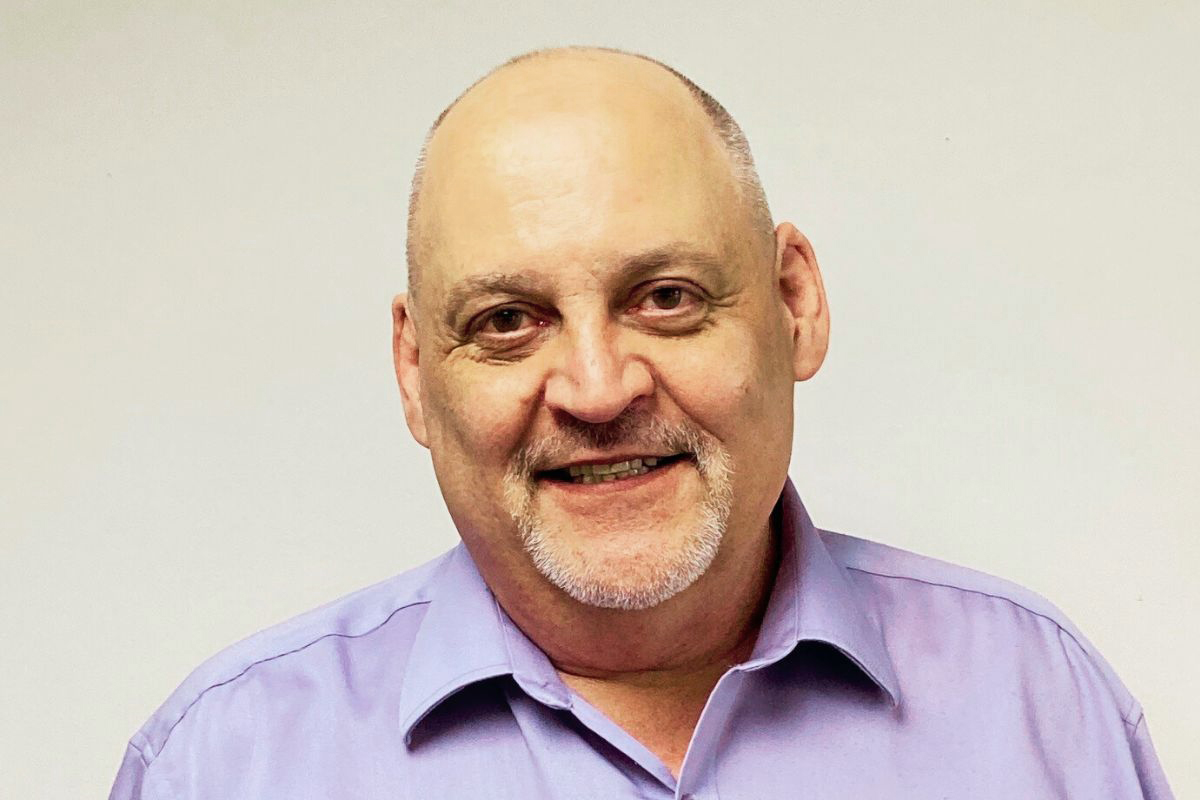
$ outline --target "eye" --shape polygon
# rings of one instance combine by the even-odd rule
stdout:
[[[701,310],[704,305],[704,296],[698,289],[677,283],[660,283],[642,287],[636,294],[630,310],[651,317],[668,317],[686,316]]]
[[[675,286],[665,286],[656,288],[650,292],[647,299],[652,303],[654,307],[663,310],[669,310],[677,308],[683,299],[683,288]]]
[[[511,333],[521,329],[522,323],[530,316],[525,312],[516,308],[502,308],[492,313],[484,322],[484,329],[497,333]]]
[[[526,341],[547,324],[544,318],[533,311],[520,306],[507,305],[497,307],[478,316],[470,327],[471,335],[479,344],[491,347],[510,346]]]

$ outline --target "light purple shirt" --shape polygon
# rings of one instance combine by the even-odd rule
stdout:
[[[1172,797],[1153,749],[1141,708],[1108,666],[1058,610],[1041,598],[1008,582],[872,542],[815,529],[789,481],[776,511],[781,544],[780,567],[752,658],[724,673],[705,705],[677,781],[656,756],[563,684],[547,657],[505,615],[462,545],[432,562],[253,636],[217,655],[192,674],[132,739],[114,786],[111,800],[237,800],[241,798],[414,800],[429,798],[654,798],[737,799],[796,798],[1131,799]]]

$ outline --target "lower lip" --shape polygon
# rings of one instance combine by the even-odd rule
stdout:
[[[573,495],[586,496],[604,496],[646,486],[675,476],[681,468],[691,465],[691,461],[685,457],[662,466],[657,467],[643,474],[617,480],[592,483],[581,483],[541,479],[537,482],[540,486],[553,488]]]

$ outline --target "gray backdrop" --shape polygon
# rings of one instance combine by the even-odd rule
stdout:
[[[816,245],[833,316],[832,352],[821,374],[799,387],[793,475],[817,523],[1003,575],[1047,595],[1079,623],[1143,702],[1167,773],[1180,797],[1199,795],[1200,698],[1196,692],[1198,405],[1197,260],[1200,4],[1189,2],[632,3],[180,2],[4,3],[0,8],[0,365],[0,796],[72,798],[105,796],[128,737],[198,662],[241,637],[431,557],[456,541],[424,452],[408,439],[390,369],[389,298],[402,287],[407,179],[426,125],[457,92],[490,66],[533,46],[591,42],[645,51],[678,67],[722,100],[747,130],[777,219],[792,219]]]

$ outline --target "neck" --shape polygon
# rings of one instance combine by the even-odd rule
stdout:
[[[574,601],[558,590],[542,595],[517,593],[507,598],[499,591],[496,595],[514,621],[548,656],[566,685],[657,755],[672,774],[679,776],[695,727],[718,680],[732,666],[747,660],[755,646],[777,565],[779,546],[769,524],[743,542],[731,537],[710,569],[687,590],[654,608],[634,612],[589,607]]]

